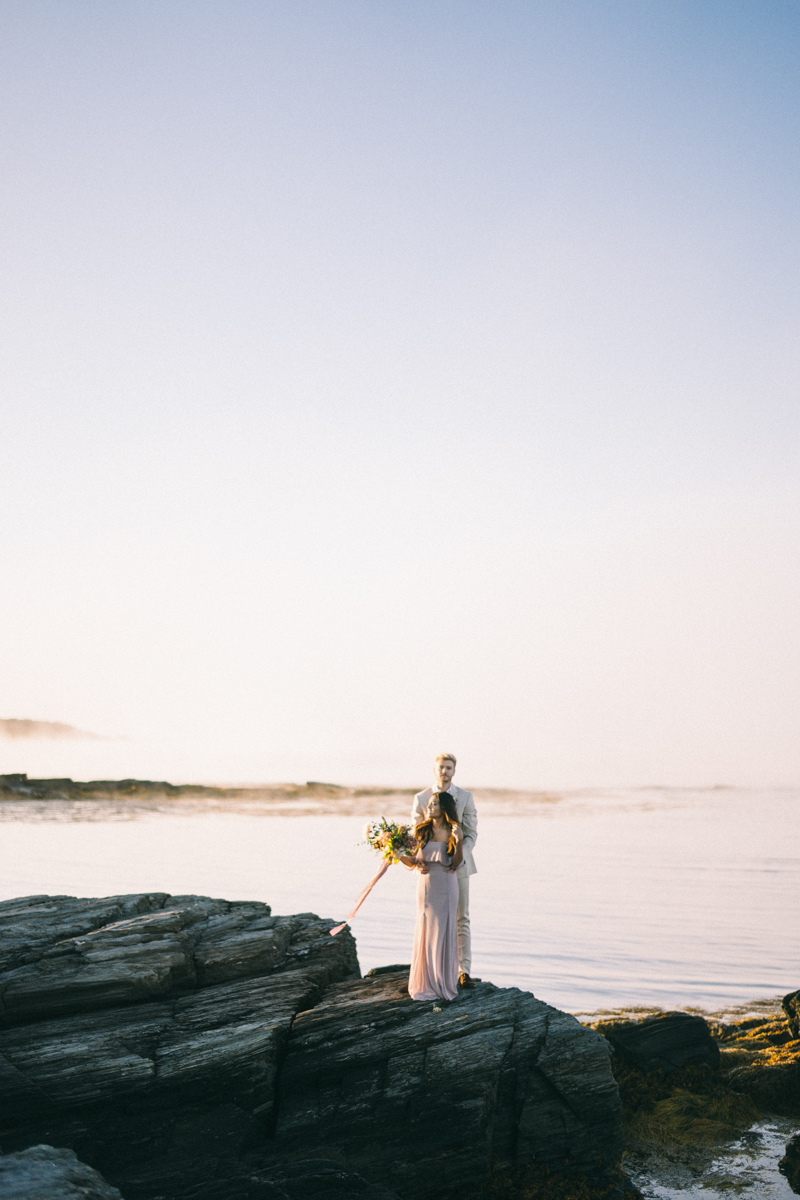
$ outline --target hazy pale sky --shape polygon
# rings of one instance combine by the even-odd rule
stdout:
[[[321,779],[402,784],[424,781],[436,751],[456,751],[461,783],[556,787],[599,784],[797,784],[800,780],[800,489],[798,485],[800,269],[800,8],[795,0],[372,2],[236,0],[0,1],[1,508],[0,717],[58,721],[110,737],[107,741],[0,740],[0,771],[203,780]]]

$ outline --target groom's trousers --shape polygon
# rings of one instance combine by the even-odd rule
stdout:
[[[471,971],[471,940],[469,914],[469,876],[465,870],[457,872],[459,892],[457,916],[459,959],[459,970],[469,975]]]

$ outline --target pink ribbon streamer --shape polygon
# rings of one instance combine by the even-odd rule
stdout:
[[[329,931],[331,936],[337,935],[356,914],[361,906],[376,884],[387,871],[393,860],[386,860],[382,865],[379,871],[359,895],[355,904],[354,908],[347,916],[345,921]]]

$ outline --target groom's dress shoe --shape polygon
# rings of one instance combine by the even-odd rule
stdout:
[[[477,985],[475,982],[466,972],[462,971],[459,976],[458,985],[462,988],[473,988]]]

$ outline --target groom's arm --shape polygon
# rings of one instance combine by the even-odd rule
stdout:
[[[463,845],[464,849],[472,850],[477,839],[478,833],[478,822],[477,813],[472,793],[467,793],[467,800],[465,804],[461,819],[461,823],[463,831]]]

